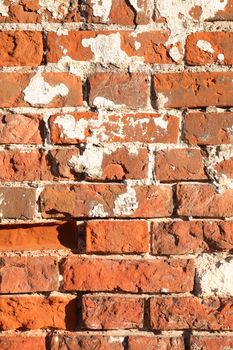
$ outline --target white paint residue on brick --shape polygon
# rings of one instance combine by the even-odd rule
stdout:
[[[60,96],[64,97],[68,95],[69,91],[69,90],[65,84],[61,84],[54,86],[49,85],[44,79],[41,74],[42,73],[37,73],[36,75],[32,77],[29,84],[25,89],[23,92],[24,94],[24,100],[30,104],[33,105],[45,105],[51,102],[56,96]]]
[[[168,97],[167,97],[162,93],[156,93],[156,97],[157,97],[156,101],[158,109],[159,108],[164,108],[166,103],[168,102]]]
[[[112,0],[91,0],[91,2],[93,10],[93,15],[96,17],[100,17],[103,22],[107,22],[109,19],[109,15],[111,10],[112,4]]]
[[[201,49],[203,51],[210,53],[214,53],[214,50],[211,44],[212,43],[207,42],[209,41],[203,40],[198,40],[196,46],[197,44],[197,47]]]
[[[39,5],[43,8],[49,11],[54,19],[61,19],[67,15],[69,10],[70,4],[70,0],[55,0],[57,1],[51,0],[39,0]]]
[[[138,207],[137,196],[136,198],[136,193],[135,189],[129,186],[127,186],[126,192],[122,194],[119,195],[116,199],[114,203],[114,206],[113,211],[114,215],[119,216],[129,215],[133,214]]]
[[[130,154],[137,155],[138,155],[138,147],[135,143],[131,144],[133,143],[129,144],[128,143],[127,148]]]
[[[220,53],[220,55],[219,53],[217,57],[220,62],[224,60],[225,59],[224,54]]]
[[[124,105],[117,105],[112,101],[103,97],[99,96],[98,96],[94,98],[93,102],[93,106],[100,110],[103,109],[109,110],[113,110],[123,106]]]
[[[4,201],[4,196],[2,192],[0,195],[0,207],[2,205]],[[3,217],[3,208],[0,208],[0,218]]]
[[[170,57],[174,60],[172,61],[179,62],[182,58],[182,57],[181,53],[180,53],[178,48],[175,46],[173,46],[169,51],[169,53]]]
[[[197,289],[198,293],[204,296],[207,296],[215,294],[222,296],[233,296],[233,257],[232,255],[225,258],[220,258],[214,255],[203,254],[203,255],[198,257],[196,261],[197,272],[196,273]]]
[[[72,156],[71,158],[68,162],[68,164],[75,172],[80,173],[86,173],[89,177],[94,178],[101,178],[102,174],[102,165],[104,150],[102,147],[98,147],[88,143],[82,155],[78,156]]]
[[[159,128],[163,129],[167,130],[168,122],[166,119],[165,121],[162,115],[161,117],[155,118],[153,119],[156,126],[161,127]]]
[[[117,342],[123,343],[124,341],[124,337],[120,337],[116,336],[112,337],[114,336],[110,336],[109,339],[109,341],[107,342],[112,343],[119,343]]]
[[[82,140],[86,137],[85,136],[86,129],[88,125],[88,121],[86,119],[82,118],[81,119],[76,121],[74,117],[71,115],[67,114],[62,116],[57,116],[54,122],[56,124],[60,127],[62,128],[62,135],[60,136],[65,137],[63,136],[73,139],[78,139]]]
[[[156,0],[156,6],[161,16],[166,18],[166,21],[170,30],[171,34],[168,40],[167,44],[173,44],[179,41],[184,42],[187,33],[191,31],[191,23],[187,23],[187,21],[194,21],[190,14],[191,9],[196,6],[201,7],[202,11],[200,16],[200,20],[204,21],[210,18],[213,18],[216,13],[221,10],[224,10],[227,4],[228,0],[187,0],[183,1],[179,0]]]
[[[137,12],[143,11],[143,8],[138,6],[138,0],[129,0],[129,1],[131,5],[136,11]]]
[[[9,6],[8,6],[4,4],[4,0],[0,0],[0,14],[3,16],[8,16]]]
[[[206,149],[208,156],[204,158],[205,164],[205,169],[210,179],[211,179],[213,183],[216,187],[216,191],[220,193],[224,192],[227,189],[233,189],[233,180],[232,178],[228,178],[226,175],[219,172],[215,169],[215,166],[219,163],[226,160],[233,158],[233,146],[231,145],[221,145],[217,147],[211,146],[206,147]]]
[[[91,210],[89,214],[92,217],[107,217],[109,214],[106,212],[105,212],[103,204],[98,204],[94,206]]]
[[[141,48],[141,43],[137,41],[135,41],[134,44],[135,49],[138,50]]]
[[[95,38],[83,39],[81,44],[85,47],[90,47],[90,48],[94,55],[94,61],[99,63],[106,64],[110,63],[122,65],[122,64],[126,65],[130,62],[130,58],[121,48],[121,40],[120,33],[114,33],[109,35],[99,34]]]

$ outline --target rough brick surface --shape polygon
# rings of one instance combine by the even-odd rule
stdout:
[[[205,335],[207,336],[201,336],[195,335],[191,337],[191,349],[193,350],[196,348],[201,348],[209,350],[210,349],[217,350],[230,349],[233,345],[233,337],[231,336],[211,336]]]
[[[78,335],[70,333],[63,335],[54,335],[51,340],[51,350],[108,350],[124,350],[121,337],[93,335]]]
[[[1,171],[0,180],[3,181],[15,181],[13,182],[24,181],[47,180],[52,179],[52,175],[50,171],[49,165],[45,154],[42,150],[24,151],[26,152],[15,150],[11,150],[9,151],[0,151],[0,163]]]
[[[233,0],[11,0],[0,0],[0,287],[0,349],[30,350],[229,350],[233,347],[232,288],[233,272],[233,60]]]
[[[85,296],[82,300],[82,316],[83,322],[86,327],[90,329],[122,329],[143,328],[143,319],[144,309],[143,300],[139,298],[131,297],[109,297],[89,296]]]
[[[125,221],[91,221],[87,222],[86,227],[86,252],[89,253],[146,253],[149,248],[149,235],[148,224],[144,221],[134,220],[136,221]]]
[[[67,258],[64,262],[62,267],[64,280],[63,287],[65,290],[76,291],[82,291],[86,290],[93,291],[112,291],[116,290],[126,292],[138,293],[139,292],[153,292],[158,293],[162,290],[173,292],[185,292],[193,290],[194,268],[193,260],[181,259],[166,259],[138,261],[132,260],[122,260],[112,259],[106,260],[102,257],[101,259],[81,258],[73,256]]]
[[[233,250],[232,222],[217,221],[213,222],[205,221],[171,221],[169,222],[153,222],[152,230],[153,234],[152,243],[152,248],[153,254],[163,255],[172,254],[184,254],[200,252],[227,251]]]
[[[83,31],[79,32],[73,31],[63,36],[53,33],[49,33],[47,37],[48,52],[47,56],[48,62],[57,62],[62,58],[64,49],[66,50],[66,54],[73,59],[81,61],[107,62],[114,63],[117,61],[121,64],[125,64],[132,57],[145,62],[153,64],[154,63],[161,64],[172,63],[173,61],[169,54],[169,48],[166,44],[169,35],[165,32],[152,31],[133,35],[133,31],[122,31],[118,32],[114,31],[100,31],[96,32],[92,31]],[[119,57],[110,54],[110,49],[119,52]],[[113,45],[112,49],[110,45]],[[107,55],[103,57],[105,53]]]
[[[0,107],[13,107],[36,106],[58,107],[67,106],[78,106],[82,105],[82,88],[80,78],[74,75],[67,73],[50,73],[52,72],[35,74],[29,73],[11,73],[1,72],[0,76],[2,83],[0,89],[1,96],[0,99]]]
[[[59,177],[70,178],[83,178],[89,180],[101,180],[116,181],[128,179],[144,179],[148,173],[148,152],[146,148],[142,148],[132,149],[124,147],[105,147],[87,146],[84,150],[80,151],[72,148],[58,149],[51,150],[50,154],[52,161],[48,162],[56,164],[56,169],[52,172]],[[43,178],[46,179],[46,174],[43,173]],[[47,173],[47,179],[49,176]]]
[[[20,349],[25,350],[31,350],[32,348],[36,350],[46,350],[46,344],[45,337],[43,336],[33,336],[13,335],[2,335],[4,336],[0,336],[0,348],[3,350],[9,350],[7,349],[16,350]]]
[[[138,186],[130,188],[122,184],[98,185],[85,185],[52,185],[45,188],[41,195],[42,211],[44,217],[63,217],[69,215],[76,217],[105,217],[112,216],[117,217],[121,216],[125,217],[129,216],[136,217],[157,217],[170,216],[172,212],[172,191],[170,187],[166,186]]]
[[[185,72],[183,73],[154,74],[153,80],[155,93],[157,96],[157,105],[161,107],[174,108],[190,107],[191,108],[213,106],[213,105],[221,107],[232,107],[232,102],[230,96],[230,92],[233,91],[233,72],[209,73],[195,73]]]
[[[184,126],[185,138],[188,143],[193,144],[207,145],[228,144],[232,144],[233,140],[232,133],[231,129],[233,124],[233,117],[232,113],[192,113],[194,112],[188,114],[185,118],[184,122]]]
[[[201,154],[199,150],[188,148],[190,149],[181,149],[163,150],[156,153],[155,164],[155,174],[157,179],[161,181],[191,180],[203,180],[207,178],[204,169],[204,161]]]
[[[128,342],[128,349],[131,350],[140,350],[144,348],[148,350],[157,350],[161,349],[168,350],[184,350],[184,341],[182,337],[171,337],[171,338],[164,336],[163,337],[157,336],[152,336],[148,337],[144,336],[130,336]]]
[[[43,256],[35,257],[24,257],[12,256],[10,257],[2,257],[0,261],[0,293],[18,293],[33,292],[37,291],[42,292],[57,290],[58,288],[58,262],[56,257]]]
[[[0,213],[2,218],[23,219],[33,219],[34,215],[36,200],[36,196],[35,189],[30,188],[14,187],[13,188],[7,187],[0,187]]]
[[[104,4],[100,5],[100,7],[96,6],[91,0],[85,1],[86,7],[87,21],[98,23],[104,23],[106,22],[112,24],[132,25],[139,24],[147,24],[150,18],[148,13],[147,2],[145,1],[140,1],[136,3],[129,3],[124,0],[119,0],[108,2],[106,11],[103,12]]]
[[[196,185],[188,184],[180,184],[177,188],[178,207],[178,211],[179,215],[186,216],[203,217],[201,216],[212,217],[231,217],[233,213],[233,191],[229,189],[224,190],[222,193],[218,193],[213,185],[207,184],[200,184]]]
[[[90,77],[89,81],[90,89],[89,101],[91,106],[98,104],[99,100],[98,98],[103,98],[105,103],[112,105],[112,103],[116,105],[121,105],[132,108],[142,108],[146,106],[148,97],[149,97],[148,80],[147,76],[143,74],[134,73],[130,75],[124,74],[114,74],[100,73],[94,75]],[[111,102],[106,102],[107,99]],[[103,102],[99,102],[102,104]]]
[[[28,115],[14,114],[7,113],[0,116],[0,144],[42,144],[42,134],[43,128],[40,116],[35,115],[33,116]]]
[[[110,142],[136,142],[159,143],[177,143],[178,139],[179,125],[179,118],[171,115],[163,115],[144,113],[139,114],[111,115],[101,121],[99,119],[96,113],[88,112],[90,113],[71,113],[64,115],[55,115],[50,118],[51,138],[53,143],[58,144],[75,144],[79,142],[85,142],[89,140],[96,139],[101,142],[105,141]]]
[[[232,330],[232,299],[220,299],[216,297],[201,299],[194,297],[166,297],[162,298],[152,298],[150,302],[151,326],[152,329],[156,330],[167,329],[165,330],[174,329],[188,329],[190,328],[196,330],[213,330],[217,331],[222,330]]]
[[[28,224],[22,225],[0,225],[0,250],[2,251],[15,250],[13,251],[29,250],[64,249],[71,248],[75,248],[77,244],[77,229],[75,223],[63,222],[58,223],[46,224],[36,224],[32,225]]]
[[[42,34],[39,32],[23,32],[8,31],[0,33],[0,48],[1,52],[0,57],[0,66],[37,66],[41,64],[43,57],[43,47]]]
[[[6,330],[25,329],[56,328],[72,330],[76,327],[77,323],[76,304],[76,300],[75,296],[68,296],[60,297],[56,296],[46,297],[36,295],[8,296],[0,296],[0,308],[2,316],[0,323],[0,329]],[[68,313],[70,317],[66,317]]]

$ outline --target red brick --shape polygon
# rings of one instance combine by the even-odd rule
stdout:
[[[173,210],[172,193],[172,188],[169,186],[137,186],[130,188],[123,184],[82,184],[80,185],[50,185],[46,186],[41,195],[41,207],[43,217],[62,217],[66,216],[81,217],[130,217],[159,217],[170,216]]]
[[[231,251],[233,248],[233,223],[230,221],[215,221],[211,222],[205,221],[170,221],[168,222],[153,222],[152,231],[152,250],[153,254],[165,255],[172,254],[186,254],[203,252],[224,251]]]
[[[156,152],[155,159],[155,169],[156,179],[163,181],[190,180],[203,180],[207,179],[204,169],[204,162],[200,150],[188,148],[186,149],[175,149],[163,150]]]
[[[149,241],[149,237],[148,226],[147,222],[139,220],[129,221],[125,221],[88,221],[86,224],[86,252],[89,253],[144,253],[148,252]]]
[[[0,349],[3,350],[19,350],[17,349],[24,350],[32,350],[30,349],[37,350],[46,350],[46,344],[45,337],[43,336],[33,336],[27,335],[27,336],[16,334],[8,334],[4,335],[0,335]]]
[[[178,208],[178,214],[182,216],[207,217],[231,217],[233,214],[233,190],[229,189],[226,190],[221,193],[217,193],[214,185],[208,184],[181,184],[177,186]]]
[[[0,196],[1,200],[0,209],[0,215],[2,218],[23,219],[33,219],[34,215],[36,200],[36,193],[35,189],[31,188],[15,187],[0,187]]]
[[[187,64],[192,65],[199,65],[212,64],[217,63],[225,65],[232,65],[233,61],[231,53],[231,48],[233,44],[233,33],[227,32],[201,32],[197,33],[193,33],[188,36],[186,44],[186,58]],[[209,45],[206,50],[205,47],[201,48],[200,47],[203,43],[198,41],[204,41],[204,44]],[[219,59],[219,55],[223,55],[223,59]]]
[[[133,31],[97,31],[99,32],[91,31],[71,31],[66,35],[58,35],[52,32],[48,33],[47,38],[47,43],[48,49],[47,58],[48,62],[56,63],[62,58],[64,50],[67,50],[65,54],[75,60],[101,62],[99,55],[95,56],[94,51],[89,42],[83,42],[83,40],[87,40],[89,39],[96,40],[96,45],[97,49],[102,51],[107,43],[99,41],[100,39],[111,40],[110,45],[112,45],[111,50],[114,51],[120,50],[128,56],[128,58],[133,57],[134,60],[137,57],[144,60],[144,62],[154,64],[164,64],[173,63],[172,59],[169,55],[169,47],[166,43],[168,39],[168,33],[164,32],[154,31],[135,34]],[[128,64],[124,57],[121,60],[120,55],[117,59],[118,64]],[[116,61],[116,56],[112,62],[111,58],[103,57],[104,60],[114,64]],[[136,43],[140,44],[140,48],[135,48]],[[110,50],[108,46],[108,52]]]
[[[13,296],[7,295],[0,297],[0,311],[1,315],[0,324],[0,329],[5,330],[10,330],[19,329],[23,330],[30,329],[45,329],[47,328],[72,330],[76,328],[77,323],[76,296],[67,295],[63,297],[61,296],[53,296],[47,297],[36,295],[19,295]]]
[[[164,297],[152,298],[150,302],[151,328],[155,330],[177,330],[181,329],[206,330],[232,330],[233,328],[232,299],[227,299],[214,297],[203,299],[187,296],[189,297]]]
[[[214,332],[212,335],[193,335],[192,334],[190,344],[191,342],[191,350],[199,349],[208,350],[224,350],[228,349],[230,350],[233,346],[233,336],[231,336],[216,334],[215,336]]]
[[[30,66],[32,67],[40,65],[42,63],[43,55],[43,47],[42,34],[41,32],[19,31],[4,31],[0,33],[0,66]]]
[[[117,105],[123,105],[130,108],[141,108],[146,107],[148,98],[149,96],[148,79],[146,74],[140,73],[125,74],[121,73],[97,73],[92,75],[89,79],[90,92],[89,97],[89,102],[92,107],[95,104],[94,101],[96,97],[101,97],[107,99],[111,101]]]
[[[107,146],[105,147],[91,145],[87,145],[80,155],[79,149],[55,149],[50,152],[54,163],[57,167],[56,171],[58,176],[61,177],[74,179],[80,177],[89,180],[113,180],[136,179],[143,179],[148,177],[148,152],[146,148],[138,148],[137,150],[133,151],[126,147],[116,147],[112,148]],[[93,160],[96,156],[99,160],[99,164],[94,165]]]
[[[42,123],[41,116],[35,115],[31,116],[22,114],[12,114],[8,113],[0,116],[0,144],[42,144],[42,137],[41,135],[43,127]]]
[[[185,139],[188,143],[193,144],[207,145],[216,144],[233,144],[233,135],[232,131],[233,121],[233,113],[228,112],[222,113],[206,113],[198,112],[196,113],[190,113],[185,116],[184,123],[184,129]]]
[[[60,334],[52,336],[51,343],[51,350],[124,350],[123,343],[122,345],[121,337],[117,336],[116,337],[112,336],[96,335],[82,335],[74,333],[70,333],[64,335]]]
[[[170,221],[168,222],[153,222],[152,231],[152,250],[153,254],[165,255],[170,254],[184,254],[200,252],[206,250],[208,246],[204,241],[203,232],[203,222],[199,221],[189,222],[191,221]]]
[[[69,73],[55,73],[51,72],[34,74],[30,73],[12,73],[0,72],[0,78],[2,83],[0,87],[0,107],[13,107],[36,106],[56,107],[69,106],[78,106],[82,105],[82,87],[80,78]],[[47,84],[45,90],[44,83]]]
[[[19,293],[34,292],[36,291],[41,292],[57,290],[58,288],[58,262],[56,257],[48,256],[40,256],[36,257],[26,256],[12,256],[8,257],[1,257],[0,262],[0,293]]]
[[[129,259],[125,260],[98,258],[82,258],[74,256],[70,256],[64,261],[62,269],[64,281],[63,290],[80,291],[120,291],[136,293],[140,292],[152,292],[157,293],[164,289],[170,292],[187,292],[193,289],[194,269],[193,260],[181,259],[135,260]]]
[[[189,108],[214,106],[223,107],[231,107],[233,104],[231,97],[233,90],[233,72],[201,72],[197,73],[183,72],[181,73],[163,73],[154,75],[153,82],[154,91],[158,98],[157,103],[159,107],[170,108],[191,107]]]
[[[92,0],[88,0],[84,2],[86,6],[85,10],[87,22],[100,23],[104,23],[106,22],[110,24],[130,25],[141,24],[148,24],[150,20],[149,6],[147,5],[147,1],[141,0],[137,2],[137,6],[141,9],[138,12],[133,6],[128,4],[127,0],[116,0],[112,1],[111,6],[109,10],[109,15],[108,13],[105,19],[103,16],[98,16],[97,12],[94,8]],[[97,4],[100,6],[99,11],[106,5],[102,4],[104,5]]]
[[[42,12],[45,18],[50,22],[56,22],[60,23],[71,22],[80,22],[80,5],[76,0],[75,2],[71,1],[64,1],[61,3],[56,4],[56,2],[54,3],[50,3],[46,4],[47,0],[44,6],[42,5],[40,9],[40,12]]]
[[[84,326],[90,329],[122,329],[143,328],[144,307],[143,299],[134,297],[104,296],[93,296],[85,295],[82,299],[82,317]]]
[[[13,225],[0,225],[0,251],[10,251],[33,250],[59,249],[76,248],[77,242],[77,232],[76,223],[72,222],[60,222],[58,223],[36,224],[21,225],[23,224]]]
[[[227,177],[228,178],[232,178],[233,176],[233,157],[229,157],[228,159],[228,154],[227,156],[223,156],[224,160],[215,163],[213,162],[212,166],[215,172],[216,171],[216,176],[223,176],[223,175]],[[229,152],[228,151],[228,149],[225,149],[225,151]],[[222,151],[224,152],[224,150]]]
[[[224,9],[216,12],[214,16],[210,19],[213,21],[214,20],[219,21],[217,20],[222,20],[229,21],[233,20],[233,0],[227,0],[226,3],[226,5]]]
[[[17,150],[8,150],[6,151],[0,151],[0,165],[1,169],[0,180],[3,181],[24,181],[47,180],[52,179],[52,175],[49,168],[46,158],[46,154],[41,151],[35,150],[28,151],[30,150],[23,151]]]
[[[87,112],[85,113],[73,113],[64,115],[53,115],[50,119],[51,139],[54,144],[75,144],[79,142],[85,142],[92,139],[92,138],[97,139],[101,142],[134,142],[157,143],[177,143],[179,131],[179,118],[175,116],[167,115],[164,116],[152,113],[128,114],[121,116],[113,115],[106,118],[101,123],[96,113]],[[161,127],[161,120],[166,127]],[[65,127],[69,125],[66,130]]]
[[[225,250],[223,251],[232,250],[233,248],[233,222],[229,221],[224,222],[226,221],[208,222],[208,221],[204,223],[204,238],[210,250]]]
[[[159,336],[155,335],[157,336],[129,336],[128,341],[128,350],[139,350],[143,349],[150,350],[183,350],[185,349],[184,342],[183,338],[178,336],[177,337]]]
[[[22,23],[39,23],[41,20],[41,16],[38,12],[39,9],[40,11],[39,0],[19,0],[18,3],[13,3],[9,1],[11,0],[4,0],[4,5],[6,5],[8,10],[8,14],[6,16],[1,14],[0,18],[0,22],[6,22],[6,23],[10,22],[17,23],[17,22]]]

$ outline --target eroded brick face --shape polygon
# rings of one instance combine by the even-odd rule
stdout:
[[[233,285],[233,55],[233,0],[0,0],[0,350],[233,350]]]

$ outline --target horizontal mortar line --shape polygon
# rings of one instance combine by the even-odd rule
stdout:
[[[229,336],[233,336],[233,331],[211,331],[213,332],[207,331],[200,331],[190,330],[192,331],[191,334],[195,336],[207,336],[214,337]]]
[[[142,331],[135,329],[130,329],[132,330],[126,329],[127,330],[122,329],[118,330],[88,330],[84,331],[80,330],[73,331],[75,332],[59,329],[54,329],[52,333],[46,330],[42,329],[34,329],[32,330],[20,330],[20,333],[16,330],[0,331],[0,337],[18,336],[19,337],[23,336],[27,337],[46,336],[46,335],[51,336],[58,336],[56,335],[65,336],[72,336],[76,337],[83,336],[89,337],[90,336],[107,336],[105,337],[112,336],[116,337],[138,336],[153,337],[180,336],[184,335],[182,331],[168,331],[154,332],[151,330],[146,331]]]
[[[76,22],[70,22],[56,23],[44,21],[41,21],[41,23],[16,23],[10,22],[0,23],[0,30],[5,31],[9,31],[7,30],[13,31],[17,30],[22,31],[36,31],[55,32],[59,31],[59,35],[63,35],[63,32],[72,31],[91,31],[89,32],[98,31],[104,31],[108,32],[113,31],[132,31],[140,34],[142,31],[146,31],[146,32],[155,30],[162,31],[168,31],[167,26],[163,24],[152,22],[148,24],[144,25],[137,25],[136,28],[134,24],[130,25],[111,24],[105,23],[107,24],[101,23],[85,23],[84,21]]]
[[[119,182],[113,181],[106,181],[102,179],[98,180],[85,180],[65,179],[63,180],[59,179],[59,183],[57,179],[60,178],[54,176],[55,180],[33,180],[17,181],[19,182],[13,181],[0,181],[0,186],[7,187],[11,186],[16,187],[20,185],[19,187],[32,188],[36,188],[36,186],[46,186],[51,185],[55,186],[66,185],[91,185],[95,186],[100,185],[108,185],[112,186],[117,185],[122,185],[123,187],[132,186],[160,186],[169,188],[178,182],[171,183],[173,184],[167,183],[163,183],[163,184],[151,182],[148,184],[148,178],[143,179],[133,180],[132,179],[128,180],[118,181]],[[197,184],[197,182],[187,182],[193,184]],[[198,184],[203,184],[202,182],[198,182]],[[181,180],[186,184],[188,183]]]
[[[141,33],[142,32],[154,30],[163,31],[169,31],[169,28],[167,24],[152,22],[146,25],[138,24],[135,28],[135,24],[129,25],[114,24],[104,23],[87,23],[84,19],[78,22],[66,22],[61,24],[60,22],[55,23],[44,20],[41,21],[41,23],[18,23],[8,22],[0,23],[0,30],[4,31],[9,30],[14,30],[25,31],[23,30],[42,31],[53,32],[61,29],[61,31],[72,30],[83,30],[96,31],[101,30],[110,31],[115,30],[117,31],[130,30]],[[194,33],[202,31],[215,31],[220,32],[225,30],[229,31],[233,31],[233,22],[225,20],[209,21],[208,20],[200,22],[191,20],[187,22],[191,25],[191,26]]]
[[[74,297],[80,297],[76,294],[78,293],[73,293],[69,291],[62,292],[57,290],[55,291],[45,291],[43,292],[39,291],[29,292],[19,293],[21,292],[13,293],[1,293],[0,295],[0,299],[3,298],[10,297],[8,298],[20,297],[24,298],[25,297],[42,297],[46,299],[46,298],[55,297],[59,297],[65,299],[63,300],[68,299]]]
[[[27,152],[31,151],[40,150],[46,153],[53,150],[77,150],[83,147],[88,144],[94,145],[92,147],[97,147],[106,148],[115,146],[117,149],[124,148],[129,149],[133,144],[135,147],[135,149],[139,150],[143,148],[153,147],[151,151],[153,157],[155,153],[161,151],[167,151],[177,149],[198,150],[202,149],[202,146],[186,144],[182,143],[172,144],[148,143],[138,142],[140,141],[132,142],[134,141],[124,142],[105,142],[93,143],[88,140],[79,142],[67,144],[60,144],[52,143],[33,145],[35,144],[13,144],[15,143],[7,144],[0,144],[0,151],[18,151]],[[171,180],[166,183],[177,182],[177,180]],[[211,148],[218,148],[220,145],[215,145]],[[143,179],[134,179],[136,181]],[[186,180],[189,181],[195,181],[193,180]],[[165,180],[162,181],[165,182],[167,181]],[[185,179],[181,181],[186,181]],[[160,182],[162,183],[161,179]]]
[[[79,294],[76,296],[81,298],[86,296],[87,297],[116,297],[124,299],[125,298],[129,298],[144,299],[146,300],[155,297],[155,298],[174,297],[196,297],[196,295],[195,295],[190,292],[182,292],[174,293],[176,292],[166,293],[156,292],[146,293],[140,292],[142,291],[136,292],[126,292],[122,291],[118,290],[120,291],[102,291],[104,292],[98,291],[78,291]],[[202,299],[206,298],[200,297],[198,298]]]
[[[127,254],[123,253],[115,254],[107,252],[104,254],[94,254],[79,253],[78,249],[66,248],[62,249],[56,248],[57,249],[35,250],[29,250],[7,251],[0,251],[0,257],[13,257],[22,256],[29,257],[48,256],[69,258],[69,257],[82,259],[89,260],[105,260],[128,261],[126,262],[135,261],[139,262],[160,261],[167,261],[175,259],[180,261],[194,259],[201,254],[200,253],[186,254],[180,255],[176,254],[160,255],[152,255],[148,252],[139,254]],[[215,252],[217,256],[225,257],[231,255],[229,252]],[[202,254],[212,254],[207,252]]]
[[[105,116],[103,117],[108,117],[112,115],[121,117],[121,113],[127,114],[131,114],[136,116],[138,114],[165,114],[165,115],[169,114],[171,115],[176,114],[177,117],[181,117],[184,112],[187,114],[189,113],[208,113],[206,114],[214,113],[218,114],[225,113],[233,113],[233,106],[230,108],[216,107],[212,106],[213,110],[208,110],[209,107],[199,108],[193,107],[195,108],[182,107],[179,109],[169,108],[163,109],[165,108],[157,109],[148,109],[144,108],[135,110],[136,109],[126,109],[108,110],[104,110]],[[98,114],[98,110],[92,108],[88,106],[72,107],[73,106],[67,107],[48,108],[46,107],[33,107],[30,106],[26,107],[12,107],[0,108],[0,113],[14,113],[45,114],[45,116],[52,114],[80,113],[91,112]]]
[[[5,73],[52,73],[67,73],[75,75],[69,68],[74,66],[77,74],[80,68],[80,76],[83,76],[83,81],[86,80],[85,76],[90,76],[94,74],[103,73],[112,74],[110,73],[121,74],[128,74],[130,65],[115,67],[113,67],[110,61],[106,67],[101,67],[101,62],[83,61],[79,61],[75,60],[72,62],[65,62],[49,63],[46,65],[38,65],[37,67],[15,66],[3,67],[5,66],[0,67],[0,72]],[[205,64],[207,65],[194,65],[194,66],[182,64],[149,64],[145,63],[140,67],[135,69],[130,73],[135,73],[154,74],[152,75],[160,74],[185,73],[223,73],[227,73],[233,72],[233,66],[231,65]],[[84,76],[82,72],[85,67],[87,72]],[[91,68],[95,69],[95,72],[91,72]]]
[[[77,224],[81,224],[90,221],[136,221],[157,222],[164,222],[168,223],[177,222],[184,222],[183,218],[179,217],[171,218],[173,217],[159,218],[134,218],[130,217],[126,218],[127,217],[111,218],[69,218],[62,217],[58,218],[37,218],[32,220],[8,219],[1,219],[0,225],[0,229],[4,225],[33,225],[57,223],[68,222],[76,222]],[[200,222],[204,221],[205,222],[229,222],[233,221],[233,217],[229,218],[223,218],[225,219],[217,218],[188,218],[185,222],[196,222],[196,221]]]

